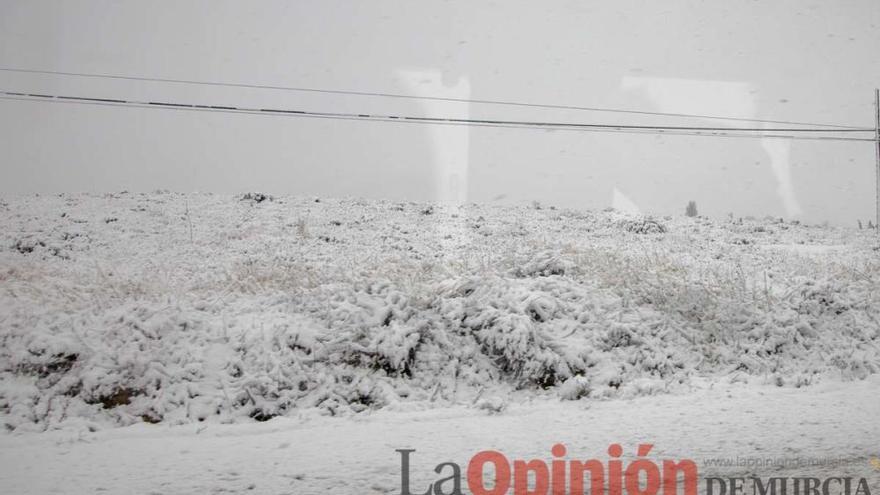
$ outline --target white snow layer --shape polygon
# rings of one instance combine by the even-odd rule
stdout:
[[[880,481],[877,450],[880,374],[864,380],[844,382],[834,379],[803,389],[739,383],[718,383],[689,391],[623,400],[560,402],[547,399],[513,404],[502,414],[490,414],[475,408],[456,406],[419,411],[380,411],[343,418],[310,417],[303,411],[263,423],[226,425],[198,424],[171,426],[136,424],[126,428],[106,429],[93,433],[62,430],[36,434],[0,434],[0,490],[9,494],[97,494],[201,495],[238,493],[276,495],[401,495],[401,461],[396,449],[412,449],[412,493],[423,494],[426,486],[440,478],[433,469],[441,462],[454,461],[466,469],[469,459],[481,450],[495,449],[512,459],[551,461],[550,448],[559,441],[567,445],[568,459],[608,459],[607,447],[616,442],[623,446],[627,464],[635,458],[637,444],[652,443],[651,461],[691,459],[699,465],[699,476],[820,477],[866,478],[874,494]],[[830,494],[844,493],[841,486],[832,482]],[[700,482],[698,493],[706,493],[705,484]]]
[[[784,387],[807,387],[825,379],[861,380],[880,369],[880,243],[873,232],[800,225],[776,220],[636,217],[613,211],[589,212],[539,207],[447,206],[371,201],[159,193],[148,194],[69,195],[7,198],[0,204],[0,421],[9,431],[88,430],[139,423],[248,422],[301,414],[344,415],[383,408],[415,410],[458,405],[498,412],[531,396],[555,396],[567,400],[638,396],[677,391],[702,379],[767,383]]]

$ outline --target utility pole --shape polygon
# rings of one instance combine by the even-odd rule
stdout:
[[[875,227],[880,234],[880,89],[875,89],[875,132],[876,164],[876,171],[875,204],[876,208]]]

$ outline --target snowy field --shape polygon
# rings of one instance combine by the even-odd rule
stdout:
[[[545,206],[437,205],[395,202],[163,193],[7,197],[0,201],[0,457],[0,491],[7,493],[398,493],[400,464],[395,448],[417,448],[414,480],[431,480],[433,466],[449,459],[463,464],[478,450],[497,448],[514,456],[548,458],[553,442],[566,442],[572,454],[600,456],[609,443],[620,442],[631,456],[638,441],[654,442],[657,459],[755,456],[847,457],[852,463],[819,471],[880,478],[870,461],[880,456],[880,380],[880,255],[880,240],[872,232],[797,224],[774,219],[641,218],[610,211],[572,211]]]

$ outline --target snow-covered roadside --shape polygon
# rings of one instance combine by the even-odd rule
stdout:
[[[433,469],[438,463],[451,460],[463,466],[479,450],[497,449],[512,459],[551,459],[550,446],[559,441],[568,446],[568,458],[608,459],[605,450],[610,443],[622,443],[625,456],[633,456],[638,443],[654,443],[651,459],[694,459],[702,475],[729,474],[768,476],[851,476],[869,479],[873,490],[880,489],[880,471],[870,461],[880,455],[880,419],[879,376],[859,381],[829,382],[803,389],[716,383],[682,393],[622,400],[564,402],[542,399],[509,407],[499,415],[468,408],[446,408],[412,412],[382,411],[345,418],[277,418],[265,423],[230,425],[140,425],[75,435],[69,431],[0,436],[0,492],[24,494],[90,494],[94,493],[169,494],[253,493],[310,495],[327,494],[397,494],[400,489],[400,459],[395,449],[416,448],[411,469],[414,493],[436,478]],[[800,458],[804,462],[847,460],[839,465],[826,464],[800,469],[706,468],[706,458]]]
[[[880,246],[874,233],[782,222],[778,220],[629,217],[619,213],[476,205],[460,207],[368,201],[128,193],[25,198],[0,203],[0,493],[23,493],[396,493],[400,480],[398,448],[414,448],[413,485],[428,483],[438,462],[453,461],[464,466],[478,450],[499,449],[510,457],[548,459],[554,442],[566,443],[570,457],[607,459],[607,445],[620,442],[631,457],[639,443],[654,443],[653,460],[692,458],[710,475],[707,458],[801,459],[821,463],[799,471],[813,476],[850,475],[876,479],[880,371]],[[714,471],[749,473],[736,465]]]

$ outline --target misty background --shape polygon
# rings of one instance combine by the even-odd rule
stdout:
[[[0,1],[0,67],[527,102],[873,126],[873,89],[880,85],[880,3],[874,0],[810,1],[479,1],[161,1]],[[870,142],[802,141],[462,127],[243,115],[0,100],[0,191],[3,195],[84,191],[155,190],[241,192],[427,201],[519,203],[535,201],[566,207],[600,208],[614,205],[656,214],[683,214],[687,200],[695,200],[702,215],[775,216],[848,225],[874,218],[874,150]],[[368,97],[0,72],[0,90],[56,94],[340,112],[625,124],[744,125],[736,122]]]

